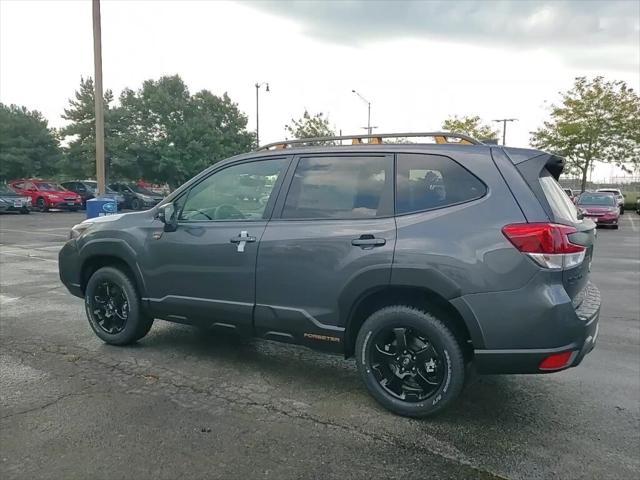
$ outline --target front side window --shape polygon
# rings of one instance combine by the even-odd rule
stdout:
[[[258,220],[262,219],[269,199],[275,184],[284,165],[285,159],[279,158],[234,165],[217,172],[191,188],[184,200],[184,206],[179,207],[180,213],[179,219],[183,221],[209,221]],[[178,204],[182,203],[179,199]]]
[[[456,162],[447,157],[437,155],[421,154],[398,154],[397,162],[396,210],[398,214],[409,213],[441,208],[477,199],[485,195],[486,187],[480,180]]]
[[[391,157],[383,156],[325,156],[300,158],[289,189],[282,214],[282,218],[299,219],[348,219],[380,217],[392,214],[391,202],[393,161]]]

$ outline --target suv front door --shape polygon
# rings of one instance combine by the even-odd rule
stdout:
[[[314,348],[336,351],[342,351],[346,316],[358,292],[389,284],[396,232],[393,210],[393,156],[382,154],[301,155],[290,168],[281,193],[278,198],[272,219],[267,226],[260,244],[256,275],[256,304],[254,320],[257,335],[277,340],[301,343]]]
[[[196,184],[174,201],[178,218],[177,231],[163,232],[159,220],[148,234],[148,246],[144,266],[150,305],[156,315],[174,320],[194,322],[239,331],[244,334],[252,334],[252,318],[255,299],[255,267],[258,244],[266,226],[282,177],[281,173],[288,163],[287,158],[282,157],[234,164],[217,171]]]

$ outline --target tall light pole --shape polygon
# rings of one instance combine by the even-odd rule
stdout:
[[[503,133],[502,146],[506,145],[506,128],[507,122],[519,121],[518,120],[517,118],[505,118],[503,119],[497,119],[493,120],[494,122],[503,123]]]
[[[266,92],[270,92],[269,84],[270,83],[266,82],[261,83],[255,83],[256,93],[256,147],[260,147],[259,136],[259,91],[262,86],[266,86]]]
[[[96,175],[98,195],[105,195],[105,162],[104,139],[104,115],[103,94],[102,71],[101,30],[100,7],[100,0],[93,0],[92,5],[93,27],[94,59],[94,75],[95,79],[94,88],[96,142]]]
[[[366,128],[369,136],[372,134],[372,128],[378,128],[376,127],[371,127],[371,102],[364,97],[358,92],[354,89],[352,89],[352,93],[356,95],[367,104],[368,108],[367,122],[367,126]]]

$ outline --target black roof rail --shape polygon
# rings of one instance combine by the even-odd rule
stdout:
[[[483,145],[483,143],[467,135],[451,132],[414,132],[398,133],[376,134],[362,134],[338,136],[321,137],[285,140],[271,143],[257,148],[257,151],[262,151],[276,149],[282,149],[300,146],[304,147],[313,145],[346,140],[351,140],[353,145],[361,145],[383,144],[384,138],[432,137],[437,144],[453,144],[476,145]],[[454,138],[457,141],[449,141]],[[367,143],[362,141],[368,139]]]

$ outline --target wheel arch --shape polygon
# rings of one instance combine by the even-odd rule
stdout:
[[[143,299],[146,295],[145,283],[136,259],[135,251],[125,242],[119,239],[102,239],[87,243],[81,250],[80,285],[84,293],[88,281],[92,274],[100,268],[107,266],[112,266],[120,269],[131,278],[138,291],[139,294]]]
[[[454,305],[439,293],[426,287],[409,285],[388,285],[374,288],[362,293],[353,306],[347,319],[344,337],[344,353],[347,358],[354,354],[356,339],[359,331],[365,320],[373,313],[383,307],[393,305],[405,305],[415,307],[433,314],[448,326],[459,341],[467,361],[471,359],[476,338],[475,329],[469,327],[462,315]]]

